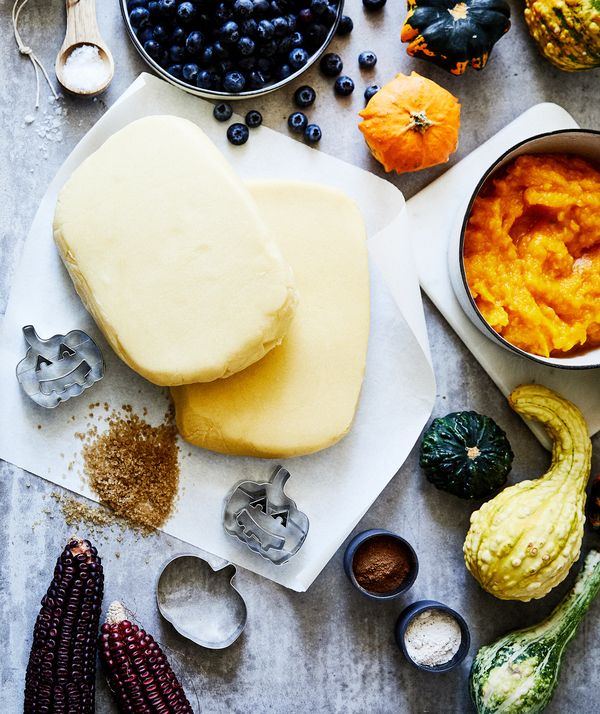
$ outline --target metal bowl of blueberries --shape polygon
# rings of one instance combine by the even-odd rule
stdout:
[[[151,68],[164,79],[190,93],[207,98],[245,99],[269,93],[291,82],[320,58],[336,32],[343,12],[343,0],[121,0],[121,10],[131,39],[137,50]]]

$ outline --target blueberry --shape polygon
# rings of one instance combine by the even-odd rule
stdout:
[[[256,48],[255,42],[250,38],[245,36],[241,36],[237,44],[237,49],[239,53],[242,57],[247,57],[253,54]]]
[[[296,133],[300,133],[304,131],[308,124],[308,120],[305,114],[301,112],[293,112],[288,118],[288,126],[290,130]]]
[[[297,106],[301,108],[306,108],[312,105],[316,98],[316,94],[315,90],[311,87],[307,85],[303,85],[296,90],[294,94],[294,101]]]
[[[127,0],[127,7],[128,11],[132,10],[136,7],[146,7],[147,5],[148,0]]]
[[[262,72],[267,74],[272,72],[273,66],[273,59],[266,57],[259,57],[257,60],[257,69]]]
[[[377,11],[383,8],[386,4],[386,0],[362,0],[365,10],[370,11]]]
[[[288,56],[292,49],[294,49],[294,45],[290,36],[286,36],[281,39],[278,43],[278,53],[282,56]]]
[[[270,11],[270,6],[268,0],[253,0],[254,14],[265,14]]]
[[[287,19],[281,16],[277,16],[272,19],[272,23],[274,30],[274,35],[277,37],[284,37],[289,31]]]
[[[316,49],[324,44],[328,35],[328,29],[323,24],[315,23],[308,28],[305,34],[308,44]]]
[[[293,14],[288,14],[286,17],[287,22],[288,26],[288,30],[290,33],[294,31],[296,27],[296,16]]]
[[[312,11],[308,8],[303,8],[298,14],[298,19],[301,23],[308,24],[312,22],[314,18]]]
[[[249,131],[248,127],[243,124],[239,123],[234,123],[228,127],[227,132],[227,137],[230,143],[237,146],[242,145],[246,143],[249,137]]]
[[[252,0],[235,0],[233,7],[234,14],[240,18],[246,18],[253,14],[254,6]]]
[[[189,63],[182,66],[182,74],[185,81],[191,83],[195,83],[199,72],[199,68],[197,64],[193,63]]]
[[[185,56],[185,52],[184,48],[180,45],[172,45],[168,51],[170,60],[174,63],[178,63],[182,62]]]
[[[225,58],[228,54],[228,52],[220,41],[215,41],[212,46],[215,59],[221,58]]]
[[[172,30],[170,36],[170,40],[175,44],[184,44],[187,32],[181,27],[176,25]]]
[[[310,7],[313,14],[318,16],[321,15],[327,11],[328,4],[328,0],[311,0]]]
[[[156,59],[158,58],[161,52],[161,44],[154,40],[147,40],[143,46],[144,50],[151,58]]]
[[[218,4],[214,14],[216,20],[223,22],[230,20],[233,16],[233,12],[230,6],[226,2],[222,2]]]
[[[186,49],[189,54],[194,55],[199,54],[201,50],[204,43],[204,38],[203,34],[199,31],[193,31],[187,36],[185,44]]]
[[[309,55],[307,51],[301,48],[294,48],[289,55],[289,62],[290,66],[294,69],[299,69],[305,65],[309,58]]]
[[[244,20],[241,24],[240,29],[243,35],[247,36],[251,38],[255,37],[257,33],[257,28],[258,24],[256,20],[252,18]]]
[[[158,8],[161,15],[165,18],[169,18],[174,17],[176,12],[177,6],[177,0],[159,0]]]
[[[159,14],[159,7],[158,0],[149,0],[148,5],[147,3],[147,8],[150,13],[151,17],[157,17]]]
[[[156,25],[153,30],[153,38],[157,41],[161,43],[165,43],[169,38],[169,33],[167,29],[164,25]]]
[[[259,127],[262,123],[263,119],[262,114],[256,110],[252,110],[247,113],[245,117],[245,121],[246,125],[250,128],[255,128]]]
[[[171,75],[176,78],[181,79],[183,78],[182,73],[182,64],[172,64],[166,67],[166,71]]]
[[[364,92],[364,97],[367,103],[370,100],[381,88],[378,84],[373,84],[366,88]]]
[[[252,70],[249,75],[249,80],[250,86],[254,89],[259,89],[265,86],[267,80],[263,73],[259,70]]]
[[[263,19],[258,23],[257,30],[257,35],[261,41],[267,41],[271,39],[274,35],[274,29],[273,25],[269,20]]]
[[[233,113],[232,106],[228,103],[222,102],[215,105],[213,111],[213,115],[216,120],[222,122],[226,121],[230,119]]]
[[[154,34],[153,30],[150,26],[146,26],[136,31],[138,39],[143,45],[146,41],[154,39]]]
[[[260,48],[260,53],[263,57],[267,58],[271,58],[276,54],[278,47],[277,42],[273,39],[264,43]]]
[[[337,17],[338,13],[338,7],[332,4],[328,4],[326,9],[323,13],[321,17],[322,20],[330,24],[333,24]]]
[[[290,36],[290,37],[293,47],[299,47],[303,45],[304,41],[304,37],[301,32],[295,31]]]
[[[289,64],[282,64],[278,69],[277,73],[278,79],[283,80],[290,76],[293,72],[293,71]]]
[[[147,8],[143,7],[136,7],[130,12],[129,16],[130,22],[133,28],[139,28],[144,26],[148,24],[150,20],[150,14]]]
[[[239,60],[237,64],[239,69],[244,70],[244,72],[248,72],[256,68],[256,57],[252,56],[243,57]]]
[[[309,143],[316,143],[320,141],[322,137],[322,132],[318,124],[308,124],[304,131],[304,136],[305,140]]]
[[[225,44],[236,44],[240,37],[239,27],[237,23],[230,20],[223,24],[219,30],[219,34],[221,41]]]
[[[359,54],[358,59],[358,64],[361,69],[370,69],[374,67],[377,62],[377,57],[375,53],[371,51],[364,51]]]
[[[216,59],[213,45],[208,45],[202,50],[201,57],[201,63],[206,66],[210,66]]]
[[[334,77],[340,74],[343,68],[343,63],[339,55],[332,53],[327,53],[321,58],[320,65],[320,70],[325,76]]]
[[[197,11],[196,7],[193,3],[186,0],[186,1],[180,3],[177,8],[177,16],[179,20],[185,24],[191,22],[195,16]]]
[[[217,81],[214,74],[210,71],[206,69],[203,69],[198,72],[196,79],[196,86],[201,89],[214,89],[217,85]]]
[[[234,69],[234,62],[230,59],[221,59],[217,64],[216,69],[220,74],[224,75],[230,72]]]
[[[335,80],[334,87],[334,92],[340,96],[347,96],[351,94],[354,90],[355,85],[352,79],[346,75],[342,75]]]
[[[240,72],[236,71],[232,71],[226,73],[223,79],[223,89],[228,92],[235,93],[243,91],[246,83],[245,76]]]
[[[353,22],[351,18],[346,15],[342,15],[336,33],[339,36],[345,36],[351,33],[353,29]]]

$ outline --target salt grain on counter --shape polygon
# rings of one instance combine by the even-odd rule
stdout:
[[[73,91],[86,93],[96,91],[104,86],[109,77],[109,68],[107,64],[101,57],[98,48],[93,45],[82,45],[75,48],[67,57],[63,71],[64,84]]]
[[[407,653],[415,663],[432,667],[439,666],[448,662],[454,657],[460,647],[462,636],[461,629],[455,618],[445,612],[431,608],[420,613],[411,620],[406,630],[404,638]]]

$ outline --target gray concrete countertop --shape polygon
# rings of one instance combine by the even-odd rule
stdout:
[[[209,714],[282,712],[358,714],[457,714],[471,710],[466,684],[470,657],[457,672],[434,676],[411,669],[393,643],[393,625],[400,610],[416,598],[438,598],[463,613],[471,625],[473,652],[506,631],[535,621],[546,615],[570,585],[571,577],[542,601],[529,604],[502,602],[484,593],[466,571],[460,554],[472,506],[433,489],[419,472],[416,449],[355,530],[382,525],[408,537],[420,554],[421,570],[414,588],[401,600],[384,604],[369,602],[352,589],[343,572],[341,548],[306,594],[295,594],[245,571],[240,572],[238,582],[249,606],[249,624],[243,636],[226,651],[208,651],[189,644],[157,617],[152,588],[160,562],[186,546],[162,533],[143,539],[135,533],[106,529],[94,538],[104,560],[106,575],[105,604],[122,597],[144,625],[164,644],[196,710]],[[334,98],[330,84],[313,68],[301,79],[317,88],[318,100],[312,114],[325,133],[319,149],[383,175],[381,168],[369,156],[355,125],[364,87],[376,80],[382,84],[397,72],[415,70],[449,88],[463,103],[460,147],[452,162],[459,160],[534,103],[553,100],[566,108],[582,126],[600,128],[600,71],[566,75],[541,59],[523,23],[521,3],[513,2],[513,29],[497,46],[485,71],[455,78],[429,64],[409,58],[398,37],[405,10],[403,0],[388,0],[384,12],[366,17],[359,0],[348,0],[346,12],[356,21],[353,35],[333,41],[358,85],[353,97],[342,100]],[[116,0],[98,2],[100,27],[115,56],[116,74],[108,93],[96,100],[63,99],[58,105],[49,101],[49,90],[43,84],[41,107],[34,111],[35,83],[29,60],[19,55],[10,30],[10,0],[0,3],[2,65],[0,155],[0,312],[4,312],[14,271],[36,207],[54,173],[75,144],[145,67],[127,38]],[[0,711],[4,714],[22,712],[22,691],[33,623],[57,556],[70,532],[53,497],[56,486],[4,463],[0,465],[0,520],[4,530],[0,545],[0,639],[3,655],[0,667]],[[426,312],[438,386],[434,416],[468,407],[491,415],[507,430],[516,455],[511,481],[543,474],[549,458],[464,346],[426,299]],[[550,714],[597,712],[600,695],[595,657],[600,658],[600,602],[595,602],[567,653]],[[23,37],[50,70],[63,37],[64,9],[61,0],[31,0],[20,20]],[[292,87],[241,107],[261,109],[268,126],[283,131],[291,106]],[[445,170],[441,167],[412,175],[389,178],[409,197]],[[359,50],[374,49],[380,58],[375,72],[360,73],[355,62]],[[117,711],[100,675],[96,710],[101,714]],[[594,474],[600,470],[600,438],[595,438]],[[590,535],[586,545],[599,544]]]

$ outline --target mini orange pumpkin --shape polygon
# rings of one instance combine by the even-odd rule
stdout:
[[[375,94],[359,114],[363,119],[359,127],[373,156],[384,166],[385,170],[400,173],[415,171],[446,162],[457,147],[460,122],[460,105],[457,99],[445,89],[430,80],[412,72],[410,76],[399,74]]]

